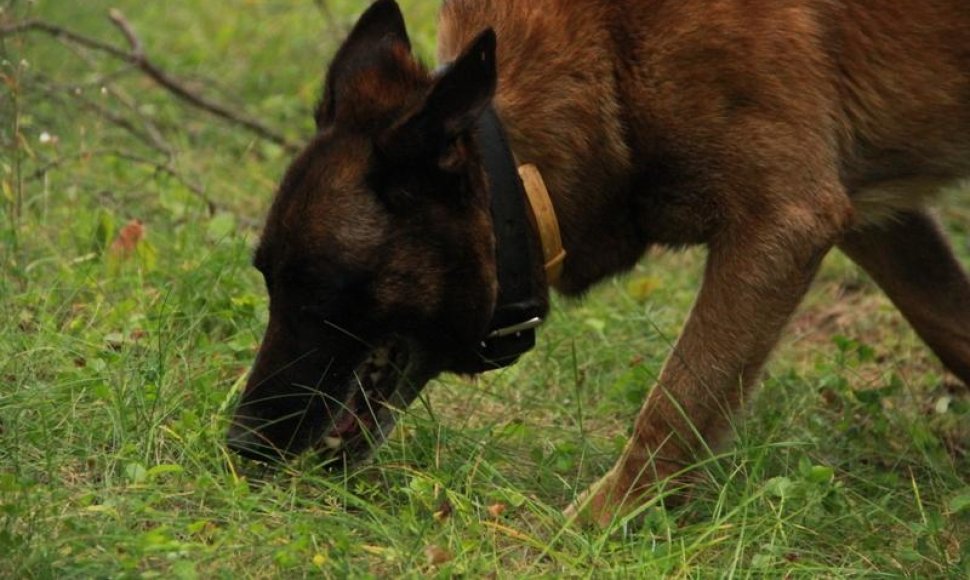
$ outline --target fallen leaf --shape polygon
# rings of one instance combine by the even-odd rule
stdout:
[[[455,557],[446,549],[436,545],[431,545],[425,548],[425,554],[428,564],[434,566],[439,566],[452,560]]]
[[[628,293],[635,299],[639,301],[643,301],[650,297],[661,285],[660,279],[655,277],[647,276],[639,276],[628,281],[627,286]]]
[[[447,519],[452,513],[453,509],[450,503],[445,499],[440,505],[437,511],[433,515],[434,520],[440,523]]]
[[[123,258],[128,258],[133,255],[139,243],[143,240],[145,233],[145,229],[141,220],[136,219],[132,219],[119,231],[118,235],[112,244],[110,250],[113,255]]]
[[[488,506],[487,510],[490,516],[496,519],[500,518],[504,514],[507,509],[507,505],[503,503],[496,503]]]
[[[108,347],[112,350],[120,350],[124,346],[125,342],[125,338],[123,334],[119,332],[111,332],[104,336],[104,341]]]

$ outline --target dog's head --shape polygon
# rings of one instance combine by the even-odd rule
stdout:
[[[273,203],[253,262],[265,279],[270,299],[268,327],[229,432],[230,447],[246,455],[264,459],[283,459],[315,446],[351,461],[362,458],[394,426],[392,409],[407,406],[429,379],[443,371],[462,371],[462,359],[475,348],[489,324],[497,294],[493,234],[484,172],[471,131],[492,98],[496,82],[494,32],[485,30],[452,65],[433,75],[413,59],[402,16],[393,0],[379,0],[365,12],[333,60],[316,115],[317,133],[288,169]]]

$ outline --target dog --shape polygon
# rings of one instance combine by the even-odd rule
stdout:
[[[676,475],[721,439],[828,251],[837,247],[872,276],[950,372],[970,385],[970,282],[924,204],[940,186],[970,176],[970,3],[961,0],[447,0],[440,11],[437,69],[429,70],[413,57],[402,14],[393,0],[378,0],[368,7],[332,60],[315,117],[317,132],[288,169],[272,204],[254,260],[270,296],[268,327],[230,428],[229,446],[246,455],[275,461],[315,447],[324,457],[359,461],[393,427],[395,410],[406,408],[430,379],[442,372],[475,373],[510,364],[531,345],[531,330],[546,313],[549,290],[579,296],[599,280],[629,270],[650,247],[707,246],[704,280],[681,334],[636,419],[632,436],[614,467],[567,510],[570,517],[602,525],[646,502],[654,483]],[[554,219],[523,201],[522,184],[508,172],[516,163],[538,167]],[[546,259],[558,235],[558,265]]]

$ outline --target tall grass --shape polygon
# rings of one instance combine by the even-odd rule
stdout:
[[[868,280],[841,257],[832,256],[745,415],[734,420],[735,442],[698,466],[701,477],[684,507],[665,509],[661,494],[635,516],[602,531],[571,529],[559,514],[562,507],[610,466],[677,333],[699,280],[702,252],[651,255],[628,277],[607,283],[583,301],[559,301],[536,350],[515,367],[471,382],[447,376],[431,385],[372,463],[345,473],[330,473],[306,458],[274,472],[232,457],[223,446],[226,422],[266,321],[264,291],[249,262],[257,226],[288,157],[280,148],[178,103],[143,77],[101,55],[24,33],[1,41],[0,174],[3,216],[0,235],[0,577],[417,576],[828,576],[967,577],[970,573],[970,403]],[[118,1],[157,62],[203,92],[259,117],[297,141],[309,135],[322,69],[361,5],[351,1],[329,2],[330,19],[314,4],[259,0],[147,3]],[[74,2],[3,3],[3,19],[42,18],[124,46],[101,1]],[[434,6],[414,0],[404,3],[420,54],[433,54]],[[970,254],[970,206],[959,191],[943,214],[966,263]],[[124,225],[135,218],[144,223],[144,238],[130,255],[111,247]]]

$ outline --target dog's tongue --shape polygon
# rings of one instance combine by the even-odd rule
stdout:
[[[367,407],[367,405],[358,405],[359,400],[358,396],[354,396],[346,408],[338,417],[330,431],[331,436],[339,438],[345,438],[359,432],[362,427],[370,429],[376,425],[372,412]]]
[[[338,437],[344,437],[356,432],[359,424],[360,418],[353,412],[348,410],[342,413],[332,428],[331,433]]]

